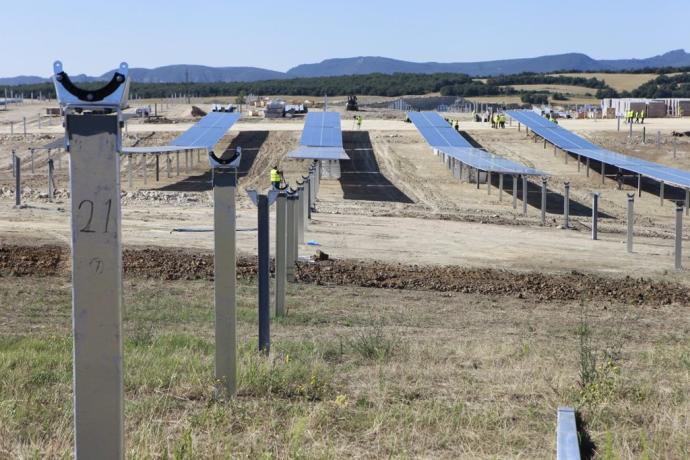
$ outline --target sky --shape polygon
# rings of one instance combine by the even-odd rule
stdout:
[[[23,75],[49,76],[52,72],[52,61],[61,59],[68,74],[100,75],[125,60],[132,67],[154,67],[173,64],[197,64],[213,66],[252,66],[284,71],[294,66],[337,57],[382,56],[419,62],[464,62],[537,56],[570,52],[582,52],[596,59],[645,58],[679,48],[690,49],[690,36],[681,19],[690,13],[689,0],[657,0],[651,9],[648,0],[577,0],[495,0],[491,1],[401,0],[274,0],[237,1],[233,0],[122,0],[106,2],[101,0],[4,0],[0,14],[4,17],[0,26],[0,77]]]

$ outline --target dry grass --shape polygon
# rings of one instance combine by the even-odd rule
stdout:
[[[690,444],[690,317],[685,306],[665,306],[649,309],[607,303],[583,306],[572,302],[541,303],[513,298],[374,289],[290,286],[288,316],[272,323],[273,345],[269,359],[256,355],[256,314],[254,285],[239,284],[240,394],[235,401],[222,402],[212,399],[212,285],[206,282],[129,281],[125,283],[126,331],[125,360],[127,452],[129,457],[206,458],[210,457],[261,458],[423,457],[430,458],[554,458],[556,407],[567,403],[579,407],[601,458],[686,458]],[[0,279],[0,457],[67,457],[71,449],[71,356],[69,283],[64,279]],[[580,385],[582,355],[592,358],[588,380]],[[583,323],[587,332],[583,347]]]
[[[637,88],[643,84],[659,76],[656,74],[629,74],[623,73],[619,74],[611,73],[565,73],[563,74],[553,74],[555,75],[559,75],[576,77],[589,78],[593,77],[604,81],[613,88],[619,91],[631,91]]]
[[[588,94],[591,96],[595,94],[597,90],[596,89],[579,86],[550,84],[526,84],[524,85],[510,85],[516,90],[549,92],[552,93],[560,93],[568,95],[584,96]]]

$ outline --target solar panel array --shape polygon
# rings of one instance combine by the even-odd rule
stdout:
[[[216,112],[210,112],[188,130],[173,140],[169,145],[173,146],[192,148],[203,148],[211,150],[240,117],[240,113]]]
[[[342,138],[340,116],[338,112],[311,112],[307,114],[300,142],[301,145],[306,146],[331,147],[342,147]]]
[[[543,138],[565,151],[648,177],[661,182],[683,188],[690,189],[690,172],[670,167],[638,158],[607,150],[590,142],[575,134],[546,119],[535,112],[527,110],[507,111],[507,113],[511,118],[524,125]]]
[[[407,116],[419,131],[430,146],[463,163],[478,170],[499,173],[542,176],[546,174],[538,170],[530,168],[500,156],[472,146],[467,140],[436,112],[409,112]]]
[[[298,159],[333,160],[350,160],[343,148],[340,118],[340,114],[336,112],[309,112],[306,117],[299,148],[289,153],[287,157]]]

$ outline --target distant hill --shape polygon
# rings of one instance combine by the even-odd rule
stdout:
[[[253,67],[212,67],[197,65],[172,65],[150,69],[144,68],[130,68],[133,81],[144,83],[182,83],[187,81],[198,83],[225,82],[248,82],[264,80],[310,77],[319,77],[368,74],[373,73],[438,73],[442,72],[463,73],[473,76],[486,76],[505,75],[528,72],[581,71],[618,71],[665,67],[681,67],[690,66],[690,54],[680,49],[660,55],[642,59],[596,60],[584,54],[574,53],[527,58],[462,63],[412,62],[382,57],[365,56],[348,58],[328,59],[318,63],[297,65],[286,72],[276,71]],[[48,81],[48,79],[36,76],[20,76],[0,79],[0,85],[36,84]],[[113,70],[100,76],[91,77],[84,75],[75,76],[74,80],[81,82],[85,81],[108,80]]]

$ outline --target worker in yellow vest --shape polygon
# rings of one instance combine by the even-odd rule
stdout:
[[[273,188],[276,190],[280,188],[281,181],[282,179],[282,175],[281,171],[278,170],[278,166],[275,166],[271,169],[270,174],[270,180]]]
[[[505,114],[500,114],[499,117],[499,124],[502,129],[506,128],[505,127],[506,118]]]
[[[643,109],[640,113],[640,120],[641,124],[644,124],[645,115],[645,111]]]

